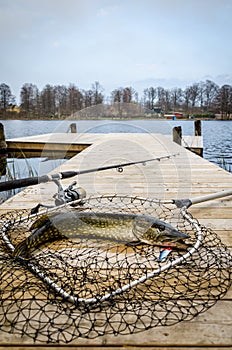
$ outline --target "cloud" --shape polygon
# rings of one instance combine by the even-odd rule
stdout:
[[[90,0],[83,1],[77,0],[68,0],[68,2],[59,0],[44,0],[34,1],[28,0],[6,1],[0,0],[0,36],[4,39],[14,39],[19,36],[28,33],[48,27],[52,30],[53,28],[60,29],[65,26],[80,25],[92,14],[93,7],[88,7]]]
[[[118,6],[110,6],[106,7],[103,7],[98,10],[97,15],[97,16],[104,17],[108,16],[115,12],[118,8]]]
[[[146,71],[144,72],[154,71],[154,72],[158,69],[158,65],[154,63],[136,63],[135,66],[136,71]]]
[[[194,82],[186,79],[173,78],[175,77],[167,79],[163,78],[149,78],[141,80],[127,82],[129,83],[125,85],[128,85],[133,86],[137,92],[142,93],[144,89],[152,87],[158,87],[160,86],[166,89],[169,89],[177,87],[184,88],[188,85]]]
[[[54,40],[56,41],[53,41],[51,46],[55,48],[57,48],[61,46],[61,42],[58,40]]]
[[[20,86],[25,81],[33,82],[41,86],[48,82],[54,84],[58,82],[64,84],[74,81],[84,88],[95,80],[99,80],[104,86],[108,85],[110,90],[118,86],[137,85],[146,88],[152,86],[163,86],[167,88],[178,86],[186,86],[194,80],[200,81],[202,76],[211,75],[214,82],[217,75],[231,72],[231,48],[230,43],[231,29],[230,9],[232,4],[232,0],[206,0],[199,2],[195,0],[142,0],[96,0],[20,0],[14,1],[0,0],[0,34],[2,53],[0,60],[0,72],[3,79],[10,84],[17,82]],[[231,81],[229,77],[225,76],[216,78],[222,83]],[[178,77],[178,80],[171,77]]]
[[[219,75],[218,75],[214,77],[211,78],[213,79],[209,79],[215,82],[219,85],[223,85],[227,84],[232,85],[232,74],[221,74]]]

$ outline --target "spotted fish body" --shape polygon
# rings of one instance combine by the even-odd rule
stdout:
[[[48,242],[64,238],[73,238],[98,239],[110,241],[114,241],[120,243],[129,243],[134,241],[154,245],[172,245],[190,236],[178,231],[170,225],[153,217],[144,215],[128,214],[109,213],[77,212],[71,211],[52,214],[44,215],[34,222],[30,229],[32,233],[15,247],[13,254],[16,257],[20,257],[26,259],[30,256],[31,251]]]

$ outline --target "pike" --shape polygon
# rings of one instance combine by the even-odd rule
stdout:
[[[24,187],[57,180],[65,179],[84,174],[112,169],[116,169],[120,172],[122,172],[124,167],[139,164],[147,165],[145,164],[152,161],[160,161],[164,159],[169,159],[180,154],[179,153],[155,158],[142,160],[111,165],[95,168],[83,170],[75,171],[67,171],[49,175],[45,175],[38,177],[32,177],[13,180],[2,182],[0,182],[0,192],[1,192]]]
[[[32,232],[28,237],[16,245],[12,256],[26,259],[30,258],[31,251],[49,242],[65,238],[74,239],[97,239],[132,245],[146,243],[144,244],[167,246],[171,246],[175,247],[178,242],[188,238],[188,235],[179,231],[169,224],[151,216],[144,215],[111,213],[89,212],[63,212],[52,214],[44,214],[32,224],[30,229]]]

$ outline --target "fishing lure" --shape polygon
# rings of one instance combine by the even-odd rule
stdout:
[[[156,260],[159,262],[165,262],[168,256],[172,251],[172,248],[170,247],[168,247],[164,249],[160,252],[159,258]]]

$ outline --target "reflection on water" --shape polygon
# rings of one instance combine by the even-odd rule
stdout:
[[[203,129],[204,151],[204,157],[210,161],[220,166],[226,166],[232,173],[232,121],[215,121],[213,122],[203,123]]]

